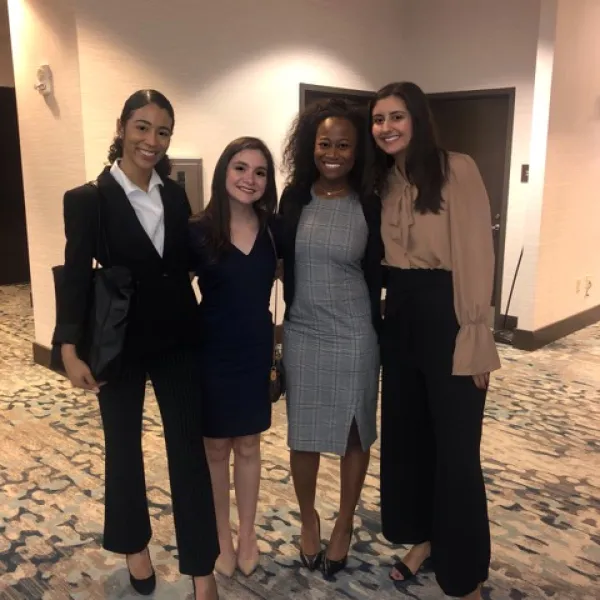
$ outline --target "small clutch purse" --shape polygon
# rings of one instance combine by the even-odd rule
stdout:
[[[270,372],[270,377],[269,390],[271,402],[274,403],[278,401],[286,392],[286,386],[285,371],[281,356],[282,352],[280,343],[279,345],[274,345],[274,350],[273,363]]]
[[[277,307],[278,309],[278,280],[281,270],[281,265],[278,259],[277,249],[273,235],[271,231],[267,226],[268,233],[271,240],[277,263],[275,278],[275,299],[273,333],[273,355],[269,378],[269,391],[271,402],[275,404],[286,392],[286,384],[285,371],[282,360],[282,348],[281,344],[277,344],[276,337]]]

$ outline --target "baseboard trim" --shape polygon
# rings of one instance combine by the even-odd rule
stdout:
[[[529,351],[534,351],[584,328],[600,321],[600,305],[599,305],[586,310],[536,330],[531,331],[516,329],[514,333],[513,342],[513,346],[516,348]]]
[[[49,368],[51,367],[51,349],[36,342],[34,342],[32,346],[33,346],[33,361],[37,364]]]
[[[518,327],[518,317],[511,315],[504,315],[500,314],[497,318],[495,324],[495,329],[497,330],[510,331],[515,331]]]
[[[52,349],[46,346],[33,342],[33,359],[34,363],[44,367],[62,376],[66,377],[66,373],[59,365],[63,366],[61,360],[57,361],[52,358]]]

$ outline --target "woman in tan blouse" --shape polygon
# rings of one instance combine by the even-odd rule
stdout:
[[[378,92],[370,106],[371,130],[371,185],[382,197],[382,230],[388,274],[385,316],[381,344],[383,371],[381,441],[381,506],[383,535],[393,543],[413,545],[404,558],[396,563],[390,575],[397,583],[411,580],[426,560],[430,559],[439,584],[447,595],[479,600],[481,583],[487,579],[490,559],[490,538],[485,487],[480,462],[480,444],[485,400],[490,372],[501,367],[488,321],[492,292],[494,262],[489,201],[478,168],[469,156],[446,152],[437,145],[432,120],[425,95],[415,83],[391,83]]]

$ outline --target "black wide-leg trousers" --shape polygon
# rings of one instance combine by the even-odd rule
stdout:
[[[152,382],[162,418],[167,454],[176,535],[181,573],[193,576],[204,576],[212,573],[219,549],[211,482],[203,442],[201,419],[201,400],[194,354],[184,350],[171,350],[133,359],[128,359],[119,378],[100,387],[99,401],[105,440],[105,521],[103,547],[107,550],[123,554],[138,553],[147,546],[152,535],[147,501],[142,448],[142,418],[147,374]]]
[[[488,578],[490,558],[490,536],[486,494],[480,459],[480,447],[486,390],[477,389],[471,376],[452,376],[452,360],[458,325],[455,314],[451,273],[439,270],[416,270],[390,269],[381,347],[382,357],[381,455],[381,515],[383,535],[393,543],[410,545],[430,541],[432,546],[432,558],[437,581],[448,596],[465,596]]]

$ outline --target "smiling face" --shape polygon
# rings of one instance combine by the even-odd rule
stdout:
[[[150,103],[134,111],[125,123],[118,122],[119,134],[123,141],[123,153],[122,160],[126,169],[128,165],[144,171],[152,170],[165,155],[170,145],[173,125],[173,121],[167,110],[161,108],[155,104]]]
[[[264,155],[260,150],[248,149],[239,152],[232,157],[227,168],[226,177],[226,190],[231,201],[235,201],[246,205],[254,203],[261,199],[265,192],[267,184],[268,166],[267,160]]]
[[[407,150],[412,138],[412,119],[404,101],[400,98],[395,96],[390,96],[378,100],[372,110],[372,134],[377,146],[387,154],[396,157],[402,154]]]
[[[330,117],[321,122],[317,130],[315,142],[314,155],[315,164],[323,180],[325,180],[330,184],[342,183],[346,181],[354,165],[356,152],[357,134],[355,127],[349,120],[337,117]]]

